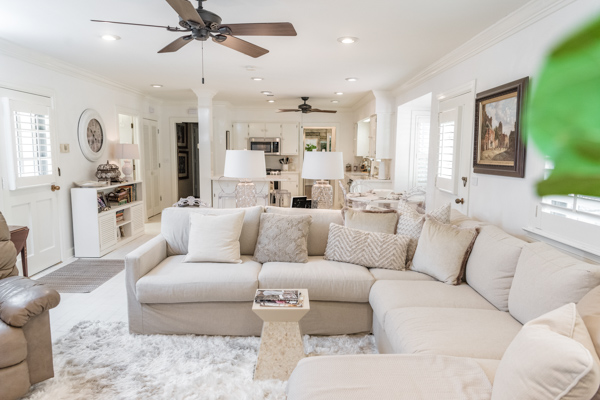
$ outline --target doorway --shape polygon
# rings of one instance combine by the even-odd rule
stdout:
[[[192,196],[196,198],[200,198],[199,165],[199,153],[198,149],[199,137],[198,123],[194,122],[182,122],[176,124],[177,148],[177,153],[178,199]]]
[[[317,151],[329,151],[327,152],[335,151],[336,139],[335,137],[336,133],[336,127],[303,127],[303,152],[302,163],[304,160],[304,152]],[[302,179],[302,186],[304,194],[308,199],[312,199],[312,187],[316,181],[309,179]],[[337,184],[331,183],[334,189],[334,199],[337,199],[336,192],[337,194]]]

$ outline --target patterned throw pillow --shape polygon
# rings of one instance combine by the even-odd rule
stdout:
[[[413,208],[405,202],[400,201],[398,205],[398,210],[399,216],[396,234],[408,236],[410,239],[407,250],[406,261],[406,267],[409,268],[415,253],[417,245],[425,220],[426,216],[430,216],[440,222],[446,224],[450,222],[451,205],[449,203],[427,214],[423,214],[419,213]]]
[[[403,270],[405,267],[406,249],[410,238],[404,236],[375,232],[369,232],[345,227],[332,223],[330,225],[327,247],[323,258],[327,260],[345,262],[360,265],[371,268],[383,268],[395,270]]]
[[[312,216],[308,215],[286,215],[263,213],[260,218],[260,224],[259,233],[253,259],[258,262],[262,263],[271,262],[281,262],[308,263],[307,239],[310,225],[312,221]]]

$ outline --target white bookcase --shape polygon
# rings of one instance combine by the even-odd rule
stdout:
[[[74,241],[75,257],[100,257],[141,236],[144,232],[144,212],[143,189],[141,180],[114,185],[94,188],[71,188],[71,197]],[[111,209],[98,213],[97,193],[101,192],[106,195],[119,187],[128,185],[134,186],[132,202],[121,205],[111,202]],[[124,210],[124,221],[116,222],[116,212]]]

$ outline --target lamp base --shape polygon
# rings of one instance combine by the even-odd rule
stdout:
[[[312,208],[325,209],[331,209],[333,205],[333,189],[329,182],[324,180],[318,180],[312,188]]]
[[[134,180],[132,175],[133,173],[133,167],[131,161],[132,160],[125,160],[123,161],[122,172],[123,172],[125,181],[130,182]]]
[[[236,186],[235,194],[236,202],[236,208],[243,208],[255,206],[257,202],[257,196],[255,184],[251,181],[242,179]]]

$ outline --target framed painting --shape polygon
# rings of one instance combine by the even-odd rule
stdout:
[[[176,126],[176,130],[177,144],[178,148],[182,148],[187,149],[188,145],[187,142],[187,132],[186,125],[183,123],[177,123]]]
[[[179,151],[178,154],[178,174],[179,180],[184,180],[189,178],[189,153],[186,151]]]
[[[521,121],[528,82],[528,77],[477,94],[476,101],[474,138],[473,173],[487,174],[523,178],[525,171],[525,145],[522,139]]]

